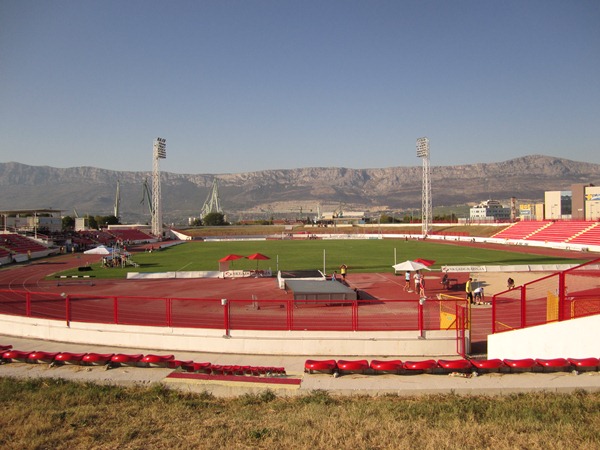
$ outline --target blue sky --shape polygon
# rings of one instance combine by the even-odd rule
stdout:
[[[143,171],[152,169],[152,141],[159,136],[167,139],[167,159],[161,162],[161,170],[179,173],[234,173],[259,170],[322,167],[371,168],[420,165],[414,142],[423,135],[430,139],[432,166],[502,161],[529,154],[541,154],[600,164],[600,3],[596,0],[327,1],[245,0],[185,1],[57,1],[3,0],[0,4],[0,161],[59,167],[89,166],[128,171]]]

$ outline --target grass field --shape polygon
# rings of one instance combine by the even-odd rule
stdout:
[[[259,251],[272,259],[264,261],[254,261],[243,258],[232,262],[230,268],[248,270],[259,268],[263,269],[282,270],[325,269],[327,273],[337,270],[341,264],[349,265],[349,271],[369,273],[376,272],[390,272],[394,263],[410,259],[423,258],[437,261],[431,269],[438,269],[444,265],[504,265],[527,264],[578,263],[583,261],[507,251],[492,250],[430,241],[377,239],[369,240],[288,240],[201,242],[190,242],[150,253],[135,253],[133,259],[140,267],[102,269],[99,264],[92,265],[96,278],[124,278],[128,272],[202,271],[219,269],[218,260],[231,253],[246,256]],[[60,273],[64,275],[77,275],[77,269]]]
[[[423,449],[561,449],[568,448],[591,449],[600,447],[600,393],[577,392],[572,394],[538,393],[488,397],[482,396],[435,395],[412,397],[385,395],[378,397],[350,396],[332,396],[324,391],[315,391],[299,397],[278,397],[271,391],[225,399],[216,398],[207,393],[194,394],[168,390],[159,385],[151,387],[123,387],[77,383],[53,379],[24,379],[0,378],[0,400],[2,404],[0,447],[4,449],[88,448],[175,448],[294,449],[298,448],[325,449],[335,448],[380,449],[414,448]]]

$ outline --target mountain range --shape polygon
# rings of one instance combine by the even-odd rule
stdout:
[[[333,167],[314,167],[227,174],[179,174],[161,171],[161,184],[163,217],[166,223],[183,224],[190,217],[197,217],[212,191],[213,180],[217,179],[221,209],[231,218],[266,218],[280,214],[313,215],[319,208],[322,212],[341,209],[391,213],[421,207],[422,166],[357,169]],[[150,222],[149,201],[143,194],[145,181],[151,190],[151,172],[114,171],[91,167],[57,168],[8,162],[0,164],[0,210],[33,209],[60,209],[67,215],[109,215],[113,213],[118,182],[120,186],[120,214],[123,222]],[[503,201],[514,196],[520,201],[543,201],[544,191],[569,190],[574,183],[596,184],[600,183],[600,165],[540,155],[530,155],[502,162],[430,167],[433,207],[472,204],[491,198]]]

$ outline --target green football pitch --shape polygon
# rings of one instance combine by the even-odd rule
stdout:
[[[231,254],[246,256],[259,252],[267,256],[271,259],[257,261],[244,258],[235,260],[230,263],[230,269],[239,270],[269,269],[274,270],[291,270],[324,269],[328,274],[338,269],[341,264],[346,264],[351,272],[393,272],[392,265],[409,259],[413,260],[419,258],[434,260],[433,271],[445,265],[500,265],[580,263],[585,260],[571,259],[517,252],[518,247],[507,247],[506,251],[486,249],[447,243],[438,243],[431,241],[374,239],[370,240],[279,240],[203,242],[188,242],[149,253],[134,253],[131,258],[139,267],[101,269],[100,263],[92,265],[96,278],[124,278],[127,272],[206,271],[219,270],[219,259]],[[77,275],[77,270],[60,273],[64,275]]]

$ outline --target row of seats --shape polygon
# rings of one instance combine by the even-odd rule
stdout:
[[[366,360],[306,360],[304,368],[305,373],[327,373],[336,376],[350,373],[373,374],[419,374],[423,373],[438,374],[447,374],[455,372],[462,373],[479,373],[502,372],[508,373],[525,372],[582,371],[599,371],[600,360],[591,356],[590,358],[574,358],[534,359],[530,358],[522,359],[500,359],[472,360],[467,359],[445,360],[402,361],[398,360],[372,360],[370,363]]]
[[[54,352],[36,351],[27,351],[13,350],[11,345],[0,346],[2,354],[2,363],[18,362],[50,364],[52,366],[69,364],[95,366],[104,366],[108,369],[121,366],[138,367],[148,367],[176,369],[188,372],[216,375],[285,376],[286,372],[284,367],[256,366],[228,365],[219,365],[206,362],[183,361],[175,359],[174,355],[135,354],[109,353],[105,354],[93,353]]]

